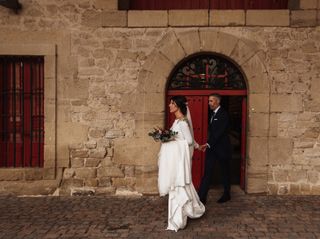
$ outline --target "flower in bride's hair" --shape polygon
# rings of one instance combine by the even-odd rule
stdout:
[[[178,133],[169,129],[163,129],[159,127],[154,127],[154,129],[150,132],[147,134],[150,136],[156,141],[167,142],[174,140],[174,136]]]

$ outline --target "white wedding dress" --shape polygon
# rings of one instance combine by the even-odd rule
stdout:
[[[163,196],[169,194],[168,205],[168,225],[167,230],[173,230],[177,231],[185,227],[187,222],[187,217],[194,218],[201,217],[205,211],[205,207],[200,201],[197,193],[192,182],[191,167],[192,162],[191,162],[193,150],[193,144],[194,140],[190,131],[187,119],[180,120],[176,119],[170,129],[178,133],[175,137],[175,140],[166,143],[162,143],[159,154],[158,164],[159,168],[158,185],[160,196]]]

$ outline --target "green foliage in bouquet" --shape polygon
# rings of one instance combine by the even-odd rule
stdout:
[[[178,132],[173,131],[169,129],[153,128],[155,129],[147,134],[152,137],[155,141],[168,142],[174,140],[174,136],[178,134]]]

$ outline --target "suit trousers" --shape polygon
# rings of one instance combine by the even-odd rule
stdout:
[[[207,151],[205,162],[205,168],[204,175],[202,178],[199,190],[199,196],[202,201],[206,201],[207,196],[212,180],[214,168],[217,164],[219,164],[221,172],[224,189],[224,193],[229,193],[230,191],[230,170],[229,166],[230,158],[228,157],[218,157],[213,153],[208,153]]]

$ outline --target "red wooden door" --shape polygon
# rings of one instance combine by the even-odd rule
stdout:
[[[244,191],[245,187],[245,182],[246,158],[246,132],[247,126],[246,128],[247,120],[246,121],[247,113],[247,98],[245,97],[243,97],[242,102],[242,107],[241,112],[242,110],[241,129],[241,152],[240,171],[240,186]]]
[[[246,91],[228,90],[184,90],[182,91],[168,91],[166,103],[168,108],[169,101],[172,96],[177,95],[182,95],[186,96],[191,114],[193,126],[194,134],[195,141],[200,144],[204,144],[207,138],[208,116],[208,95],[211,93],[219,93],[225,97],[232,96],[242,96],[241,117],[241,155],[240,168],[237,170],[240,170],[240,187],[245,190],[245,180],[246,158],[246,126],[247,108]],[[194,185],[198,190],[204,171],[205,154],[195,149],[192,162],[192,177]],[[166,127],[170,127],[175,119],[174,115],[169,113],[167,109]]]

